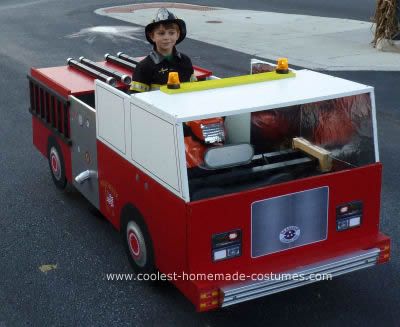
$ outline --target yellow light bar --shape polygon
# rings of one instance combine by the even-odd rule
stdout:
[[[173,89],[169,88],[165,85],[160,87],[160,91],[169,94],[175,94],[188,92],[201,91],[212,89],[242,85],[270,81],[278,80],[287,78],[291,78],[296,76],[294,72],[290,71],[286,74],[280,74],[275,71],[271,72],[261,73],[260,74],[246,75],[227,78],[194,82],[181,83],[179,89]]]

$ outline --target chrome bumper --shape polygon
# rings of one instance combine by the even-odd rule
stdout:
[[[246,282],[221,288],[223,298],[222,307],[228,306],[253,299],[280,292],[318,281],[310,278],[314,274],[329,274],[333,277],[376,265],[381,250],[376,248],[368,250],[354,252],[346,255],[323,261],[310,265],[301,267],[295,270],[277,273],[276,275],[281,275],[285,274],[285,276],[292,275],[302,276],[304,278],[293,279],[253,281]]]

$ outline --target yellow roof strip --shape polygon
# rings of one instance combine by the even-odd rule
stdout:
[[[255,83],[267,81],[277,80],[294,77],[296,76],[294,72],[290,71],[289,73],[285,74],[279,74],[274,71],[273,72],[259,73],[261,74],[246,75],[219,79],[194,82],[181,83],[179,89],[168,89],[166,85],[161,86],[160,90],[165,93],[170,94],[174,94],[207,90],[212,89],[234,86]]]

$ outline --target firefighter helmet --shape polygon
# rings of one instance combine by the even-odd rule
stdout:
[[[157,13],[155,19],[149,24],[145,27],[145,34],[148,41],[152,44],[154,44],[154,43],[150,37],[150,34],[157,25],[162,24],[174,23],[178,25],[180,32],[179,38],[176,42],[176,44],[180,43],[186,36],[186,26],[185,22],[181,19],[177,18],[178,17],[165,8],[160,8]]]

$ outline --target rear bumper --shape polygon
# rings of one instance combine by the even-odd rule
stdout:
[[[301,267],[297,269],[280,273],[279,276],[284,277],[267,280],[257,281],[248,281],[243,283],[226,286],[221,288],[222,297],[221,306],[224,307],[272,294],[320,281],[322,279],[317,279],[315,275],[321,276],[323,274],[329,275],[333,277],[370,267],[376,265],[381,251],[378,247],[373,249],[356,251],[349,254],[318,262],[311,265]]]

